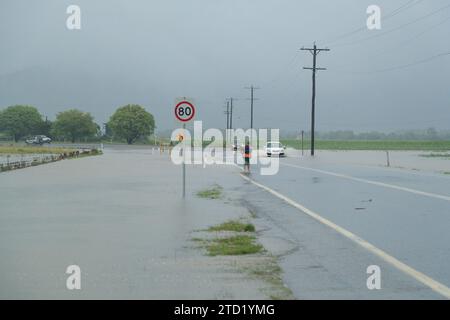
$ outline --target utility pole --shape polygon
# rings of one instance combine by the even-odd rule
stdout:
[[[233,129],[233,99],[231,96],[230,101],[230,119],[229,128],[232,129]]]
[[[254,98],[254,90],[256,90],[260,89],[259,87],[255,87],[252,85],[249,87],[244,88],[247,89],[251,91],[251,99],[250,97],[251,105],[251,116],[250,125],[250,129],[253,129],[253,119],[254,101],[259,99]]]
[[[233,102],[237,100],[236,99],[232,97],[231,97],[227,99],[227,105],[229,105],[229,116],[230,114],[229,121],[229,129],[233,129]]]
[[[227,116],[227,124],[226,129],[229,129],[230,127],[230,116],[229,118],[230,112],[229,107],[229,103],[227,100],[227,104],[225,113]]]
[[[302,130],[301,133],[301,144],[302,156],[304,156],[304,130]]]
[[[228,141],[228,135],[227,130],[230,129],[230,116],[229,101],[227,101],[226,110],[224,113],[226,114],[227,118],[226,128],[225,133]]]
[[[317,56],[321,51],[329,51],[331,50],[326,48],[322,49],[317,48],[315,42],[313,48],[300,48],[304,51],[309,51],[313,56],[313,67],[303,67],[303,69],[312,70],[312,100],[311,123],[311,156],[314,156],[315,150],[315,108],[316,86],[316,72],[322,70],[326,70],[326,68],[319,68],[316,66]]]

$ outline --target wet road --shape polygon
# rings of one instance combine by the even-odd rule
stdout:
[[[339,299],[433,299],[442,297],[427,286],[288,203],[240,177],[235,166],[197,166],[188,168],[189,189],[186,201],[180,199],[180,168],[172,165],[167,156],[145,150],[121,148],[106,150],[104,156],[65,161],[4,173],[0,176],[0,297],[7,298],[243,298],[261,298],[261,283],[232,272],[220,260],[213,265],[210,259],[188,245],[192,230],[199,230],[226,220],[251,214],[258,231],[258,239],[270,253],[279,258],[284,280],[297,299]],[[260,176],[253,167],[252,179],[286,196],[323,217],[361,237],[409,266],[446,285],[450,286],[449,257],[450,202],[448,194],[450,179],[447,175],[347,164],[335,164],[321,161],[320,155],[315,159],[282,158],[279,174],[272,176]],[[79,264],[84,272],[83,288],[80,293],[65,289],[65,268],[72,263]],[[195,197],[195,191],[219,183],[224,189],[224,200],[207,203]],[[366,267],[377,264],[382,270],[382,290],[368,290]]]
[[[380,167],[323,163],[318,156],[315,160],[308,157],[301,159],[289,158],[281,159],[279,173],[272,176],[262,176],[254,169],[251,178],[255,181],[291,199],[337,225],[355,234],[409,266],[448,287],[450,282],[450,177],[446,175]],[[293,214],[280,222],[286,227],[296,222],[297,216]],[[274,213],[267,213],[277,219],[278,212],[287,209],[283,208],[274,209]]]
[[[192,241],[194,230],[202,230],[227,220],[245,217],[249,213],[230,200],[216,201],[198,198],[195,192],[219,183],[228,189],[243,183],[233,167],[222,169],[194,167],[187,170],[188,185],[186,201],[182,201],[180,183],[181,169],[171,163],[167,154],[152,152],[149,148],[120,146],[106,149],[104,155],[73,160],[66,160],[0,174],[0,299],[265,299],[268,295],[260,291],[267,285],[258,279],[251,279],[236,268],[236,261],[206,256]],[[66,267],[74,264],[81,268],[81,290],[67,290],[66,285]]]

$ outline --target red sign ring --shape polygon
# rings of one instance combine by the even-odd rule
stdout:
[[[195,108],[192,103],[191,103],[187,101],[180,101],[175,107],[175,115],[178,120],[182,122],[187,122],[191,120],[194,117],[195,113]],[[180,118],[177,111],[180,106],[182,105],[184,104],[188,105],[191,109],[192,111],[191,115],[187,118],[186,119]]]

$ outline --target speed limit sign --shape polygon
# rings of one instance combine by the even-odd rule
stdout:
[[[195,108],[193,104],[188,101],[180,101],[175,107],[175,115],[178,120],[182,122],[187,122],[191,121],[194,117],[195,113]]]

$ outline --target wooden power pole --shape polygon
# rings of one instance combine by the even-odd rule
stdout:
[[[315,152],[315,108],[316,88],[316,72],[322,70],[326,70],[326,68],[318,68],[316,64],[317,60],[317,55],[322,51],[329,51],[331,50],[326,48],[322,49],[317,48],[315,42],[313,48],[301,48],[301,50],[308,51],[313,55],[313,67],[305,67],[302,69],[312,70],[312,100],[311,123],[311,156],[314,156]]]

